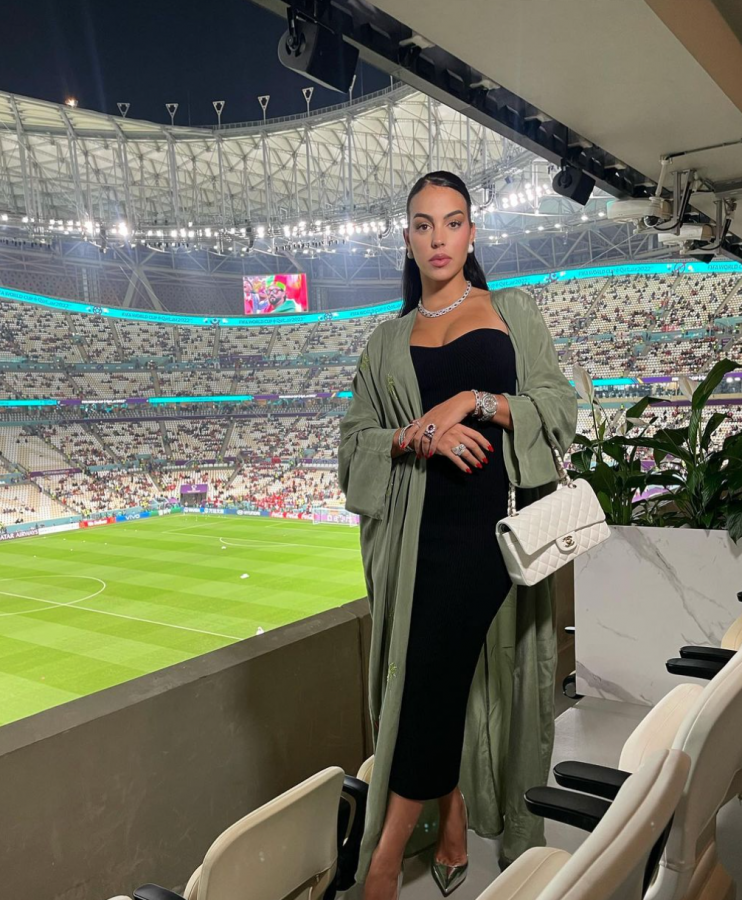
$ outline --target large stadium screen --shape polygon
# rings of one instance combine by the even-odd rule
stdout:
[[[306,273],[299,274],[282,274],[258,276],[247,276],[243,277],[244,303],[244,313],[248,315],[268,313],[272,314],[306,312],[308,307],[308,301]]]

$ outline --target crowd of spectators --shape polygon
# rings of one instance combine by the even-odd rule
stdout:
[[[12,399],[55,398],[80,402],[33,409],[33,425],[26,410],[7,409],[0,420],[0,451],[7,470],[24,481],[0,486],[0,526],[71,512],[82,514],[180,499],[181,483],[206,483],[208,504],[237,503],[252,509],[308,511],[316,504],[341,500],[335,469],[309,466],[301,460],[334,460],[339,438],[338,426],[348,402],[336,393],[350,390],[357,358],[377,325],[397,312],[355,319],[323,319],[314,323],[251,328],[171,325],[78,314],[1,300],[0,305],[0,396]],[[555,281],[527,288],[536,299],[554,339],[562,371],[572,379],[574,363],[584,367],[594,380],[620,376],[687,375],[699,382],[719,357],[742,358],[742,327],[732,319],[742,316],[742,280],[735,275],[702,274],[691,277],[669,272],[658,276],[640,275]],[[127,398],[204,396],[281,394],[280,402],[241,404],[123,404]],[[644,394],[678,398],[678,381],[630,387],[628,405]],[[688,408],[649,408],[644,417],[658,416],[650,431],[687,420]],[[741,406],[716,407],[730,416],[714,436],[714,446],[742,426]],[[607,400],[628,395],[624,385],[598,386],[597,394]],[[592,418],[583,407],[577,431],[592,434]],[[718,392],[739,392],[741,384],[723,382]]]

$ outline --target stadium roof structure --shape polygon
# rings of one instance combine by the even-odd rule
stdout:
[[[693,223],[707,224],[722,252],[742,259],[742,137],[742,12],[738,0],[621,0],[620,4],[606,0],[560,0],[554,3],[525,3],[520,0],[468,0],[463,4],[444,0],[329,0],[319,8],[310,0],[252,0],[285,18],[288,6],[296,19],[315,21],[360,49],[362,59],[448,104],[552,162],[567,162],[595,179],[597,185],[622,198],[641,199],[651,190],[669,199],[677,176],[686,176]]]
[[[251,249],[256,239],[268,239],[272,250],[295,249],[300,239],[329,240],[353,235],[347,225],[356,224],[356,233],[384,234],[404,217],[406,196],[415,180],[426,171],[443,168],[461,174],[488,218],[477,224],[499,235],[523,234],[539,215],[540,231],[583,225],[603,211],[608,195],[596,192],[591,215],[551,190],[552,164],[456,109],[399,82],[373,94],[305,114],[210,128],[168,126],[0,93],[0,234],[45,240],[55,235],[77,237],[106,245],[136,242],[164,249],[174,244],[219,251]]]
[[[411,184],[427,169],[440,168],[461,172],[474,188],[498,171],[537,163],[533,155],[449,108],[403,85],[303,115],[211,128],[168,126],[0,93],[0,207],[7,215],[33,218],[43,226],[50,220],[103,223],[114,226],[123,220],[130,230],[161,227],[190,229],[201,226],[284,225],[361,216],[378,218],[401,210]]]

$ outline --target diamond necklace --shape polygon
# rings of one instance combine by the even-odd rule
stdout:
[[[422,303],[422,299],[419,300],[417,307],[422,314],[427,317],[437,317],[449,312],[461,304],[468,295],[472,286],[470,281],[466,281],[467,286],[463,295],[453,303],[447,307],[436,311],[430,311],[426,310]]]

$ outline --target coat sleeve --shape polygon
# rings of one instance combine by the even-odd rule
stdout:
[[[376,332],[373,333],[360,356],[352,384],[353,396],[348,409],[339,426],[340,438],[338,449],[338,483],[346,498],[345,508],[351,512],[377,519],[383,518],[387,488],[391,478],[393,459],[391,455],[393,436],[396,428],[382,427],[383,416],[378,386],[374,384],[370,350]]]
[[[577,396],[574,388],[561,370],[553,339],[535,298],[521,289],[515,289],[524,317],[524,337],[525,375],[517,395],[504,394],[509,403],[513,428],[504,435],[504,453],[507,472],[511,482],[517,487],[532,488],[558,480],[554,456],[539,415],[539,410],[554,443],[565,454],[573,442],[576,431],[578,409]]]

